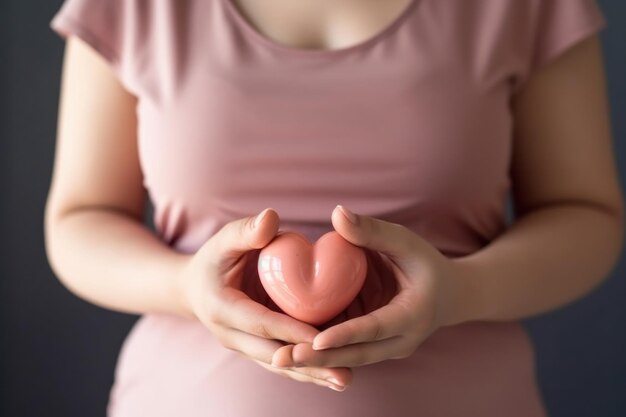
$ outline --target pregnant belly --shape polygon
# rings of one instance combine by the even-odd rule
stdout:
[[[222,417],[295,415],[302,416],[406,416],[476,416],[543,417],[547,416],[536,382],[533,348],[526,330],[519,322],[471,322],[440,329],[422,344],[411,357],[400,360],[391,360],[354,369],[353,385],[342,393],[311,384],[298,382],[272,373],[236,352],[226,349],[199,323],[169,315],[151,314],[140,318],[125,341],[119,357],[108,408],[108,417],[153,416],[218,416]]]

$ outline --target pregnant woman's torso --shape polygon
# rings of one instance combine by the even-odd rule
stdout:
[[[168,0],[149,2],[138,0],[72,0],[55,21],[56,28],[79,32],[105,53],[124,85],[138,97],[138,151],[144,182],[154,209],[153,221],[158,237],[174,250],[193,254],[226,223],[272,207],[279,213],[281,229],[299,231],[312,241],[332,229],[330,213],[340,203],[356,212],[403,225],[428,241],[446,256],[457,257],[479,251],[506,230],[505,201],[509,189],[514,120],[510,107],[511,96],[528,76],[537,38],[552,42],[540,58],[565,47],[562,38],[537,29],[540,9],[559,6],[548,15],[553,22],[562,19],[561,31],[571,39],[598,28],[603,21],[590,1],[492,0]],[[544,416],[535,380],[533,351],[529,336],[519,322],[470,322],[438,330],[406,360],[383,362],[354,369],[354,383],[344,394],[279,377],[224,347],[199,323],[167,315],[147,314],[139,320],[122,346],[109,407],[110,416],[272,416],[276,415],[333,416]]]
[[[279,45],[299,49],[322,49],[327,50],[348,48],[366,41],[381,32],[409,7],[413,0],[345,0],[341,1],[331,0],[320,1],[266,0],[261,2],[254,0],[226,0],[230,3],[258,34]]]
[[[363,214],[404,225],[427,239],[447,256],[460,256],[479,249],[504,229],[504,198],[509,185],[508,164],[511,146],[511,119],[507,105],[516,61],[500,59],[485,67],[509,45],[504,41],[489,48],[489,55],[456,53],[458,23],[437,8],[439,1],[412,0],[323,2],[278,0],[219,0],[186,2],[168,22],[167,42],[149,47],[156,52],[140,61],[144,78],[131,84],[142,98],[139,107],[139,150],[146,185],[155,208],[155,226],[162,240],[183,252],[194,252],[225,223],[273,206],[281,218],[281,229],[302,232],[312,242],[331,229],[330,212],[339,202]],[[173,317],[148,314],[139,321],[126,341],[118,365],[111,409],[114,417],[131,415],[160,391],[173,399],[158,402],[159,413],[186,405],[183,415],[199,415],[210,410],[221,416],[324,415],[396,416],[451,415],[474,404],[471,415],[535,416],[541,415],[534,379],[531,346],[527,335],[518,323],[470,323],[437,332],[408,361],[388,361],[354,370],[354,386],[340,396],[330,390],[281,378],[226,349],[201,325]],[[157,7],[155,20],[173,14]],[[465,11],[454,9],[455,20]],[[512,377],[516,383],[502,383]]]

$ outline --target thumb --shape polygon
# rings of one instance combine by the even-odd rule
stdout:
[[[267,208],[255,216],[251,216],[232,221],[223,226],[211,239],[211,243],[208,257],[217,264],[226,259],[238,258],[246,252],[264,247],[272,240],[278,231],[279,223],[279,217],[275,210],[271,208]]]
[[[415,248],[419,242],[416,235],[407,228],[399,224],[389,222],[371,217],[353,213],[343,206],[338,204],[333,211],[331,216],[333,225],[336,231],[345,239],[356,246],[365,247],[388,255],[397,258],[401,258],[415,252]]]

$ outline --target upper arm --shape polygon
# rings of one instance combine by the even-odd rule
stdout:
[[[138,155],[136,131],[136,97],[124,88],[111,69],[98,53],[75,35],[67,38],[63,67],[55,154],[52,178],[46,206],[46,221],[55,220],[74,210],[97,207],[120,211],[139,219],[143,218],[145,193]]]
[[[575,202],[593,205],[623,217],[623,201],[613,151],[601,43],[598,35],[593,35],[584,40],[535,73],[522,90],[512,101],[514,116],[514,135],[511,174],[515,213],[522,214],[548,204],[567,202]]]

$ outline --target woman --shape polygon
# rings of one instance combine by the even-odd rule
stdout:
[[[588,293],[608,275],[620,253],[623,236],[623,201],[613,160],[601,51],[597,33],[606,24],[595,0],[424,0],[316,2],[220,0],[201,1],[67,0],[51,24],[67,40],[54,171],[46,212],[46,245],[50,262],[61,282],[80,297],[105,308],[142,315],[122,347],[108,409],[110,416],[388,415],[393,416],[546,416],[537,384],[532,344],[519,320],[564,306]],[[359,298],[335,320],[316,328],[281,314],[259,289],[255,266],[257,252],[271,241],[279,229],[300,231],[313,241],[332,229],[368,253],[368,277]],[[142,225],[145,199],[153,202],[156,236]],[[506,225],[505,200],[512,191],[516,222]]]

